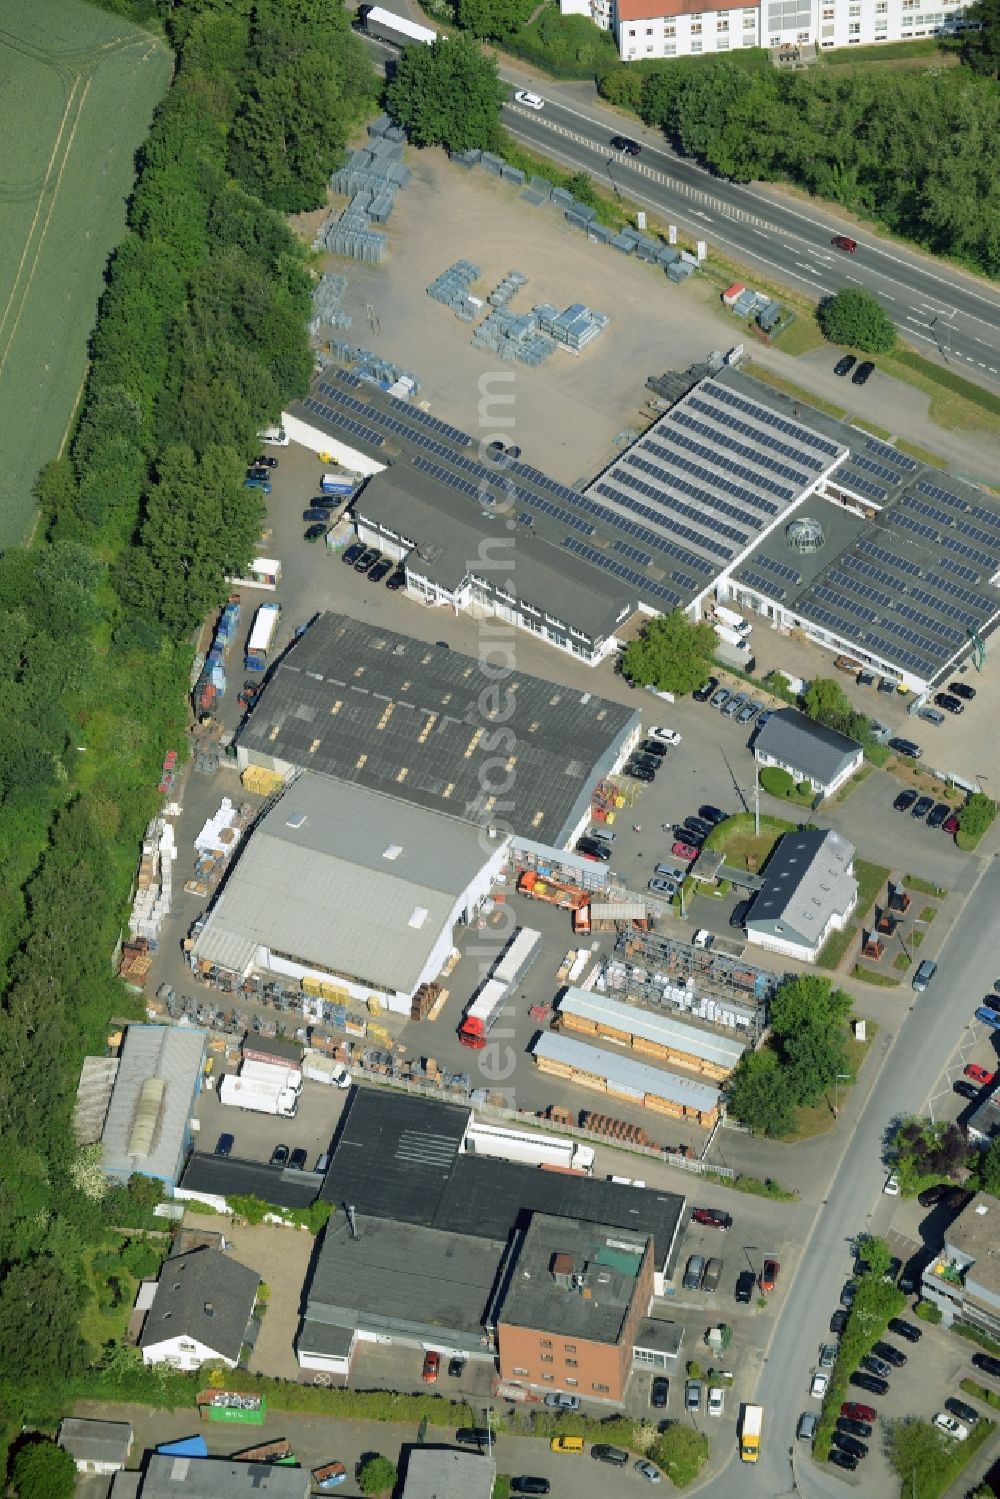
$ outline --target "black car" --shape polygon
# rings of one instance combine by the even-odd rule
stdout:
[[[839,376],[846,376],[853,368],[857,364],[856,356],[848,354],[844,356],[838,361],[834,367],[834,373]]]
[[[857,1458],[845,1450],[833,1445],[828,1452],[828,1462],[848,1471],[854,1471],[857,1467]]]
[[[288,1146],[282,1143],[275,1146],[270,1158],[270,1165],[283,1167],[288,1164],[290,1154]]]
[[[949,1413],[970,1425],[976,1424],[980,1418],[980,1412],[959,1398],[951,1397],[944,1400],[945,1407]]]
[[[668,1403],[669,1381],[666,1377],[659,1376],[653,1379],[651,1384],[650,1401],[651,1407],[655,1409],[665,1409]]]
[[[974,1353],[971,1361],[974,1366],[995,1379],[1000,1379],[1000,1359],[984,1353]]]
[[[450,1377],[457,1378],[461,1377],[464,1371],[466,1361],[463,1357],[455,1356],[449,1360],[448,1369],[448,1374]],[[539,1492],[548,1492],[547,1486],[545,1490]]]
[[[490,1442],[491,1435],[488,1428],[474,1427],[456,1429],[455,1440],[460,1445],[483,1447]]]
[[[584,837],[578,840],[576,847],[576,852],[599,862],[606,863],[610,860],[611,851],[609,846],[595,839]]]
[[[633,139],[625,136],[617,135],[611,139],[610,145],[613,149],[629,156],[635,157],[639,155],[641,151],[641,145]]]
[[[919,1342],[922,1336],[922,1330],[913,1324],[898,1318],[892,1318],[888,1324],[888,1330],[912,1343]]]
[[[364,543],[359,541],[354,543],[346,549],[342,557],[342,561],[347,565],[352,566],[363,556],[366,550]]]
[[[935,695],[934,701],[937,706],[954,715],[958,715],[964,712],[964,704],[958,697],[946,692],[942,692]]]
[[[304,539],[309,542],[315,542],[327,534],[327,524],[322,522],[310,525],[304,533]]]
[[[727,819],[727,814],[711,804],[704,804],[699,807],[698,812],[698,817],[713,827],[721,823]]]
[[[904,738],[894,737],[889,740],[889,748],[898,754],[915,759],[922,758],[922,751],[916,743]]]
[[[393,563],[389,560],[385,558],[381,558],[370,570],[367,575],[369,581],[377,583],[381,582],[393,569]]]
[[[960,1079],[953,1084],[953,1091],[964,1099],[971,1101],[976,1101],[979,1097],[980,1090],[972,1083],[968,1080]]]
[[[685,829],[702,837],[706,838],[712,830],[712,825],[697,817],[693,816],[686,818],[683,825]]]
[[[661,767],[661,760],[659,756],[647,753],[640,750],[636,750],[632,752],[630,759],[636,764],[642,765],[656,773]]]
[[[735,1301],[740,1304],[749,1304],[752,1298],[755,1284],[755,1276],[749,1269],[740,1273],[737,1280],[735,1290]]]
[[[277,467],[279,461],[277,458],[265,455],[258,455],[253,461],[252,467],[273,469]]]
[[[522,1476],[511,1479],[510,1492],[516,1495],[549,1495],[551,1486],[549,1480],[541,1477],[531,1476]]]
[[[894,809],[898,811],[906,811],[910,809],[917,799],[917,791],[913,788],[908,788],[900,792],[893,802]]]
[[[624,768],[624,774],[631,778],[644,782],[652,782],[655,778],[654,773],[644,767],[629,761]]]
[[[699,849],[703,846],[707,834],[699,831],[688,825],[675,825],[674,834],[679,840]]]
[[[729,927],[735,929],[743,929],[751,907],[752,901],[748,899],[737,903],[732,912],[729,918]]]
[[[646,739],[639,745],[639,752],[647,756],[652,756],[662,760],[668,753],[668,746],[660,741],[651,739]]]
[[[881,1380],[888,1380],[892,1371],[892,1367],[889,1362],[873,1353],[868,1353],[861,1359],[861,1369]]]
[[[886,1379],[865,1372],[855,1371],[849,1376],[849,1383],[854,1386],[876,1395],[883,1396],[889,1392],[889,1385]]]
[[[391,591],[397,591],[405,586],[406,580],[405,568],[401,567],[391,574],[386,581],[386,587]]]
[[[247,469],[246,477],[251,479],[269,481],[271,477],[270,473],[266,467],[253,466]]]
[[[591,1452],[592,1459],[607,1463],[619,1467],[626,1467],[628,1460],[628,1453],[625,1449],[606,1443],[598,1443],[593,1445]]]
[[[925,795],[921,795],[914,804],[911,810],[911,816],[916,819],[921,819],[927,815],[934,803],[932,797]]]
[[[850,1436],[861,1438],[871,1437],[873,1428],[868,1422],[845,1417],[839,1417],[836,1422],[836,1429]]]
[[[948,804],[938,802],[927,816],[926,825],[932,828],[936,828],[940,827],[951,813],[951,809]]]
[[[949,684],[948,692],[966,701],[971,701],[975,699],[976,695],[976,689],[965,682],[959,681],[954,681]]]
[[[354,570],[358,573],[364,574],[368,572],[379,559],[379,554],[377,550],[373,548],[366,548],[362,554],[354,564]]]
[[[870,671],[864,669],[858,672],[856,679],[856,685],[867,687],[872,687],[875,683],[875,675]]]
[[[319,507],[311,506],[302,512],[302,520],[305,522],[329,521],[329,512]]]
[[[711,675],[692,695],[694,701],[703,702],[708,701],[719,685],[718,679]]]
[[[215,1147],[214,1154],[221,1157],[227,1158],[230,1156],[235,1143],[233,1134],[229,1133],[221,1133]]]
[[[873,362],[869,361],[864,361],[857,366],[852,377],[852,383],[860,386],[866,384],[869,379],[875,370],[875,366]]]
[[[842,1290],[840,1299],[843,1306],[848,1310],[852,1307],[856,1294],[857,1288],[856,1284],[853,1280],[849,1280],[845,1285]]]
[[[830,1321],[830,1332],[839,1337],[843,1332],[848,1320],[849,1315],[848,1311],[842,1308],[838,1308],[833,1314]]]
[[[307,1152],[302,1148],[296,1148],[291,1151],[289,1162],[291,1168],[304,1171],[307,1167]]]
[[[873,1345],[872,1353],[898,1369],[906,1365],[907,1357],[904,1353],[893,1345],[881,1340]]]
[[[868,1448],[866,1444],[850,1434],[837,1430],[833,1435],[832,1440],[840,1449],[850,1454],[857,1459],[864,1459],[868,1454]]]

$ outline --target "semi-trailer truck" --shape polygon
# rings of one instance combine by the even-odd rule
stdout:
[[[359,20],[366,34],[399,47],[414,45],[429,45],[437,39],[437,32],[376,5],[361,5],[358,11]]]
[[[244,1063],[239,1075],[226,1075],[219,1086],[219,1098],[223,1104],[251,1111],[288,1118],[296,1114],[302,1087],[301,1074],[297,1069],[285,1069],[262,1063]]]
[[[743,1408],[740,1436],[740,1456],[742,1461],[755,1463],[759,1459],[763,1419],[763,1410],[761,1406],[746,1404]]]

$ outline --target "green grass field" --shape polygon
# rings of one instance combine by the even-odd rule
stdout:
[[[5,0],[0,13],[0,132],[8,143],[0,176],[0,483],[0,547],[24,541],[35,517],[31,488],[41,466],[59,451],[86,373],[87,347],[109,253],[123,234],[126,201],[134,176],[134,153],[145,137],[153,109],[169,83],[173,59],[163,44],[129,24],[77,0]]]

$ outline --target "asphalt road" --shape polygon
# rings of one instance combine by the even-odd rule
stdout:
[[[1000,862],[992,862],[940,953],[937,980],[919,997],[894,1040],[886,1064],[858,1120],[805,1245],[763,1369],[755,1398],[765,1409],[763,1452],[756,1469],[747,1468],[734,1459],[712,1485],[713,1499],[779,1495],[795,1489],[802,1496],[843,1496],[842,1480],[813,1467],[803,1444],[789,1464],[799,1412],[820,1407],[808,1397],[808,1383],[818,1345],[825,1340],[829,1319],[852,1267],[851,1238],[866,1228],[880,1202],[885,1175],[881,1152],[886,1128],[898,1115],[921,1110],[938,1076],[942,1058],[951,1054],[965,1030],[980,1028],[973,1018],[974,1007],[992,986],[999,963],[983,933],[990,931],[1000,897]]]

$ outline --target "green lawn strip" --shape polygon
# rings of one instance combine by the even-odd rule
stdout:
[[[908,873],[903,876],[903,883],[907,890],[933,896],[942,900],[948,894],[947,890],[923,878]]]
[[[763,1179],[752,1176],[740,1175],[731,1179],[709,1170],[700,1174],[700,1180],[707,1181],[752,1195],[780,1202],[790,1202],[798,1200],[799,1195],[797,1191],[785,1189],[778,1183],[769,1178]]]
[[[911,965],[911,959],[906,953],[898,953],[893,962],[893,967],[900,972],[905,972]]]
[[[884,68],[893,62],[920,60],[926,62],[928,66],[938,66],[954,60],[952,53],[944,49],[936,39],[913,39],[890,43],[882,43],[854,48],[837,48],[819,51],[819,60],[827,67],[855,66],[859,64],[872,64]]]
[[[816,960],[818,966],[829,969],[836,969],[839,965],[858,933],[859,927],[855,924],[850,924],[840,932],[833,933],[822,947]]]
[[[862,917],[868,912],[887,883],[890,872],[888,868],[857,858],[854,863],[854,871],[859,887],[858,902],[856,910],[857,914]]]
[[[965,1379],[960,1382],[961,1390],[993,1408],[1000,1409],[1000,1395],[978,1384],[971,1379]]]
[[[977,1344],[985,1351],[1000,1358],[1000,1343],[981,1330],[963,1321],[957,1321],[953,1324],[952,1331],[964,1338]]]
[[[893,977],[889,974],[864,967],[861,963],[856,963],[852,970],[852,976],[861,981],[874,986],[889,987],[898,987],[900,980]]]
[[[900,1313],[907,1303],[904,1294],[874,1275],[865,1275],[860,1281],[855,1299],[839,1342],[837,1356],[823,1403],[814,1444],[814,1456],[825,1462],[842,1402],[852,1397],[849,1377],[858,1367],[861,1360],[886,1331],[890,1318]]]

